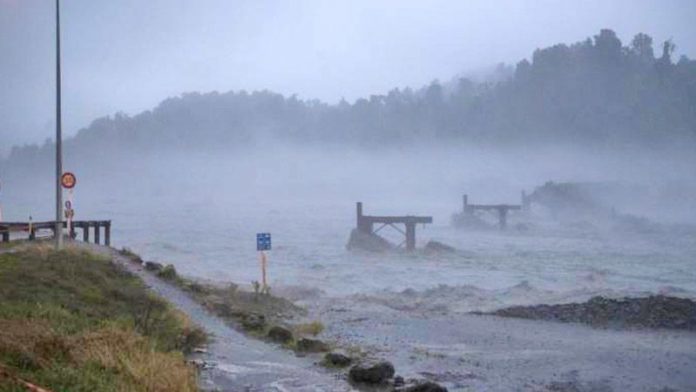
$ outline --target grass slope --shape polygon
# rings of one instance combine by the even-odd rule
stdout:
[[[36,245],[11,253],[0,254],[0,391],[24,391],[17,378],[57,391],[196,391],[195,370],[186,364],[183,353],[204,342],[206,336],[188,321],[184,315],[174,310],[163,300],[152,295],[138,278],[124,271],[107,259],[74,248],[55,253],[48,245]]]

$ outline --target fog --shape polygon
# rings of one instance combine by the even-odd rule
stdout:
[[[510,307],[578,303],[597,297],[696,299],[696,60],[696,9],[691,2],[447,2],[302,2],[291,5],[272,2],[105,1],[64,1],[64,112],[63,169],[76,174],[77,186],[63,195],[73,205],[76,220],[111,220],[111,246],[131,250],[147,261],[173,265],[181,276],[249,291],[259,275],[256,233],[273,233],[267,276],[274,293],[307,309],[302,322],[319,320],[327,327],[318,337],[347,352],[358,348],[369,359],[390,359],[404,378],[436,381],[453,390],[552,391],[695,390],[693,330],[607,328],[545,320],[520,320],[480,314]],[[55,215],[51,9],[49,2],[0,0],[0,202],[3,222],[51,221]],[[356,202],[363,202],[364,214],[380,216],[431,216],[434,222],[416,226],[416,250],[404,250],[406,232],[392,226],[379,227],[378,237],[356,226]],[[302,373],[285,366],[288,379],[257,380],[259,390],[299,390],[326,375],[311,356],[290,361],[305,367]],[[242,356],[224,354],[213,368],[231,380],[255,380]],[[250,339],[227,332],[217,334],[222,339]],[[504,224],[499,204],[511,205]],[[256,353],[263,357],[272,349],[259,344]],[[224,330],[207,315],[200,321]],[[24,239],[24,231],[11,233],[12,239]],[[473,210],[470,205],[487,205],[488,211]],[[281,367],[283,355],[273,351]]]
[[[222,1],[111,1],[74,0],[63,3],[63,24],[64,132],[71,136],[95,118],[119,112],[134,114],[152,107],[165,98],[189,91],[268,90],[336,103],[342,96],[351,101],[397,87],[419,87],[435,79],[448,80],[455,75],[472,75],[503,62],[513,65],[536,49],[562,42],[577,42],[606,27],[614,28],[625,43],[636,32],[646,32],[658,42],[671,38],[678,44],[675,55],[696,56],[694,17],[696,9],[691,1],[586,1],[570,4],[554,1],[461,2],[369,1],[324,2]],[[42,142],[54,134],[54,53],[53,3],[42,0],[2,0],[0,8],[0,157],[14,144]]]
[[[267,231],[273,234],[273,249],[270,253],[269,278],[274,293],[291,298],[328,326],[322,337],[361,347],[379,347],[379,356],[389,358],[404,376],[417,377],[428,371],[454,385],[512,391],[530,377],[543,384],[553,381],[609,385],[615,390],[651,390],[665,386],[691,386],[694,380],[689,374],[694,337],[664,333],[601,331],[575,325],[498,323],[468,315],[472,311],[489,311],[512,305],[553,304],[586,300],[597,295],[616,297],[658,294],[696,298],[695,250],[694,155],[644,151],[605,151],[552,147],[523,150],[459,145],[388,148],[377,151],[333,146],[263,145],[230,153],[170,151],[146,156],[120,154],[116,160],[67,158],[66,169],[80,174],[72,197],[77,219],[112,219],[112,245],[131,248],[148,260],[174,264],[180,274],[222,284],[234,282],[245,287],[259,276],[254,234]],[[607,215],[599,220],[582,208],[562,221],[546,213],[543,205],[533,204],[530,215],[510,213],[508,231],[499,231],[495,215],[481,215],[492,227],[478,230],[452,228],[450,217],[462,209],[461,195],[467,192],[471,203],[519,203],[521,189],[530,192],[548,181],[608,184],[608,192],[595,193],[596,198],[621,213],[648,218],[625,225]],[[417,228],[417,254],[347,252],[349,233],[355,226],[355,201],[363,201],[366,215],[432,215],[435,223]],[[52,172],[8,177],[3,186],[3,208],[7,220],[52,219]],[[420,250],[432,239],[457,248],[454,254],[431,254]],[[389,227],[378,234],[396,244],[404,238]],[[613,359],[614,367],[596,366],[597,355]],[[668,376],[654,364],[681,372],[681,377]],[[462,365],[460,357],[481,365]]]

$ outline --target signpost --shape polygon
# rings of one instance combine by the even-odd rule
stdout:
[[[62,187],[68,190],[68,200],[65,201],[64,210],[64,216],[67,221],[67,229],[68,235],[72,238],[73,233],[72,226],[72,222],[74,217],[73,200],[73,189],[77,183],[76,176],[71,172],[65,172],[61,177],[61,183]],[[62,226],[61,231],[59,235],[62,234]]]
[[[60,1],[56,0],[55,4],[56,18],[56,168],[55,166],[56,174],[55,184],[56,188],[56,220],[55,224],[56,244],[56,250],[62,249],[63,244],[62,229],[63,209],[61,182],[61,175],[63,175],[62,162],[62,127],[61,104],[61,75],[60,22]]]
[[[262,272],[262,292],[268,293],[267,276],[267,261],[266,252],[271,250],[271,233],[257,233],[257,251],[259,252],[261,268]]]

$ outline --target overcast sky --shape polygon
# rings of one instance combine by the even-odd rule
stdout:
[[[596,34],[603,27],[613,28],[625,43],[638,31],[653,35],[657,44],[671,37],[677,45],[677,55],[696,57],[696,1],[591,0],[587,1],[404,1],[355,0],[341,1],[182,0],[63,0],[62,9],[64,129],[69,136],[98,117],[122,111],[132,115],[153,107],[164,98],[188,91],[268,90],[334,102],[343,97],[350,100],[404,86],[420,87],[434,79],[448,80],[456,74],[479,70],[500,62],[515,63],[537,48],[561,42],[572,43]],[[41,142],[54,134],[54,0],[0,0],[0,155],[16,143]]]

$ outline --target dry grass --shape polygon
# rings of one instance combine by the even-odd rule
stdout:
[[[297,324],[293,327],[294,331],[297,335],[307,335],[316,336],[320,334],[325,328],[323,324],[319,321],[311,321],[313,322]]]
[[[185,392],[197,390],[195,372],[185,361],[182,352],[204,343],[206,336],[185,315],[170,308],[166,302],[150,294],[138,278],[123,271],[107,259],[73,248],[55,253],[49,244],[38,244],[11,254],[0,254],[0,366],[11,374],[55,391],[164,391]],[[19,391],[18,387],[8,382],[0,382],[0,391]]]
[[[173,352],[165,353],[156,351],[147,340],[133,331],[112,327],[106,327],[96,331],[88,333],[77,338],[70,351],[77,363],[85,364],[95,362],[106,368],[112,369],[123,376],[125,390],[161,392],[174,391],[185,392],[197,390],[194,369],[185,364],[183,356],[179,353]]]

